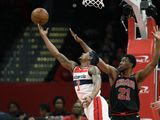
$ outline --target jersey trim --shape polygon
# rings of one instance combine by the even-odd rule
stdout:
[[[112,116],[126,116],[135,115],[139,115],[139,113],[137,112],[120,112],[116,113],[111,113]]]
[[[93,84],[93,81],[91,80],[76,80],[74,81],[73,82],[74,86],[87,84]]]

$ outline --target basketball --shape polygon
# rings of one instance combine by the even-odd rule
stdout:
[[[34,24],[38,24],[43,25],[47,23],[49,18],[49,14],[48,14],[47,10],[46,10],[43,8],[37,8],[33,10],[31,15],[31,19]]]

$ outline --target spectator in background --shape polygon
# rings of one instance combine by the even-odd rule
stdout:
[[[50,106],[49,104],[41,104],[40,107],[40,116],[45,118],[46,117],[50,116],[51,112],[50,114],[51,111]]]
[[[83,116],[83,108],[81,103],[78,99],[74,104],[72,110],[72,114],[68,116],[66,116],[62,119],[65,120],[87,120],[87,118]]]
[[[17,118],[22,114],[21,109],[20,111],[20,107],[18,103],[14,101],[10,101],[12,102],[9,102],[8,107],[8,112],[12,117]]]
[[[35,120],[35,118],[33,117],[29,117],[28,120]]]
[[[12,118],[8,113],[2,112],[0,110],[0,120],[11,120]]]
[[[21,111],[20,105],[16,102],[15,101],[10,101],[12,102],[9,102],[8,107],[8,111],[9,115],[13,118],[12,119],[24,120],[27,120],[28,118],[28,117],[27,113]]]
[[[56,96],[53,101],[54,111],[50,114],[55,117],[60,117],[68,115],[68,114],[65,110],[65,101],[63,97],[61,96]]]

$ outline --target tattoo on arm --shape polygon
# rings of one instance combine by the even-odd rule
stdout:
[[[92,79],[94,86],[91,96],[92,98],[96,97],[96,96],[101,88],[101,78],[100,71],[96,66],[92,66],[89,71],[92,76]]]
[[[61,53],[57,56],[57,60],[61,63],[62,66],[72,72],[73,70],[76,65],[76,63],[70,60],[62,54]]]

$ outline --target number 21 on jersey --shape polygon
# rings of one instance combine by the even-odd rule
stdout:
[[[119,88],[118,91],[119,92],[118,97],[119,100],[129,100],[127,101],[131,100],[130,95],[130,88]]]

